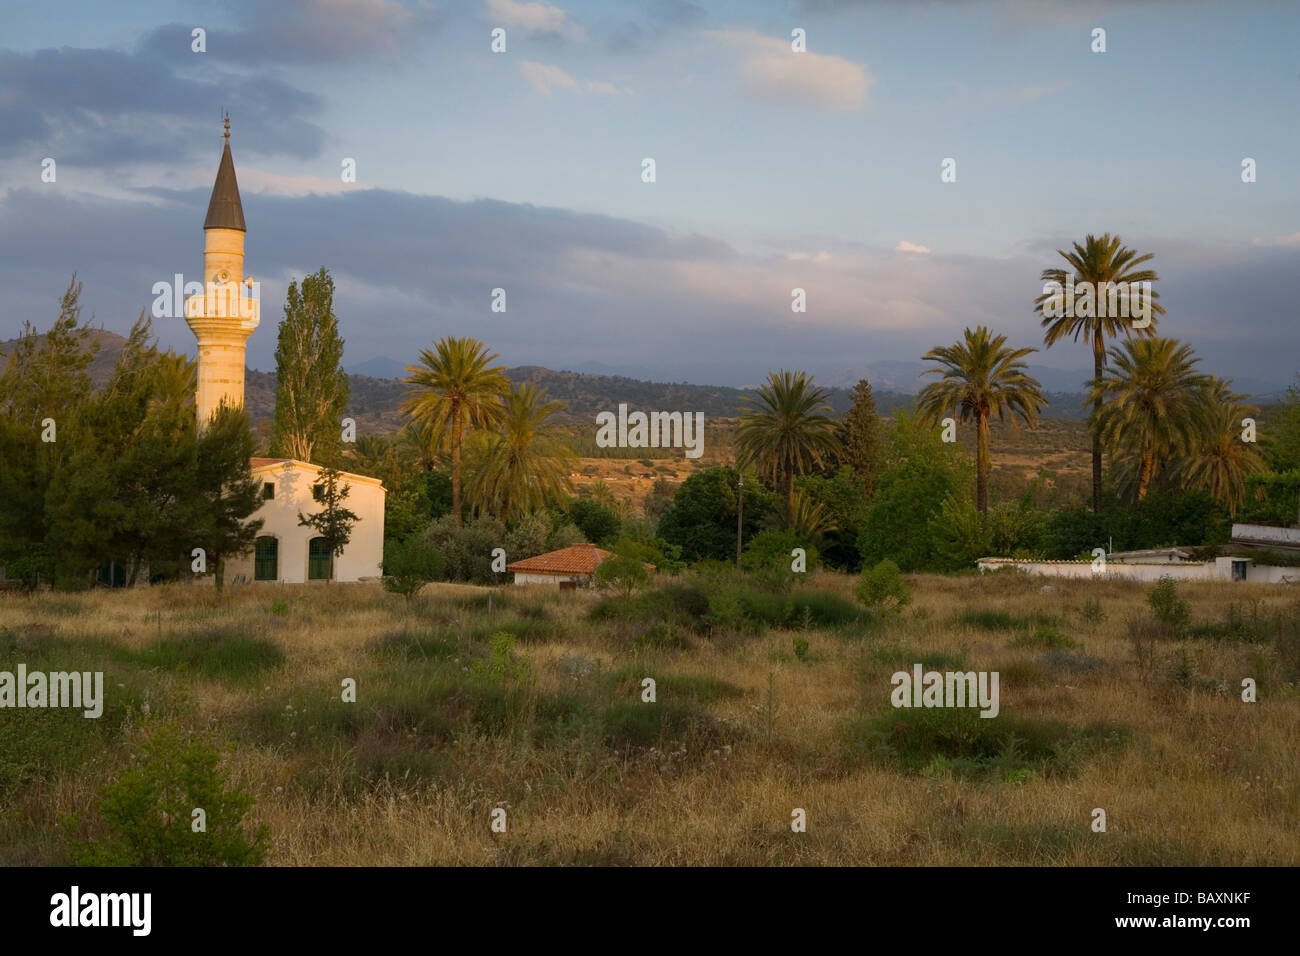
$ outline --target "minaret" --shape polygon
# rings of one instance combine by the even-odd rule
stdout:
[[[247,339],[258,326],[260,318],[259,302],[252,294],[255,285],[251,277],[245,280],[243,268],[245,225],[229,141],[229,119],[226,115],[223,150],[204,225],[204,293],[186,298],[186,319],[198,342],[198,387],[196,402],[199,426],[204,426],[221,403],[242,407],[244,400],[245,350]]]

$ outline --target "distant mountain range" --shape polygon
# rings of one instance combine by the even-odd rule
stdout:
[[[850,369],[838,374],[816,376],[818,383],[824,385],[850,387],[865,376],[872,384],[874,390],[887,390],[915,396],[927,382],[935,380],[935,376],[922,374],[933,364],[919,361],[885,360]],[[1091,367],[1064,369],[1028,363],[1026,371],[1039,381],[1045,394],[1062,393],[1082,395],[1094,373]],[[1250,378],[1233,379],[1234,390],[1254,396],[1255,401],[1267,404],[1278,399],[1285,393],[1287,385]],[[1072,417],[1061,415],[1053,410],[1054,417]]]
[[[934,367],[933,363],[901,360],[884,360],[849,369],[841,373],[816,377],[819,384],[851,388],[858,380],[865,378],[871,382],[874,388],[914,395],[936,376],[923,374],[926,370]],[[1032,364],[1027,366],[1027,372],[1039,381],[1045,392],[1083,393],[1085,384],[1093,375],[1091,368],[1063,369]]]
[[[742,413],[745,398],[753,395],[752,389],[723,386],[657,382],[644,378],[593,371],[558,371],[539,366],[519,366],[506,371],[512,383],[531,382],[545,388],[550,398],[566,402],[565,419],[572,423],[591,422],[599,411],[616,411],[619,403],[626,403],[630,409],[703,412],[708,418],[730,418]],[[399,409],[407,389],[399,380],[406,375],[406,364],[384,356],[346,366],[352,393],[348,411],[367,432],[394,433],[404,421]],[[885,360],[818,377],[817,383],[829,389],[828,403],[838,415],[850,408],[852,386],[863,377],[870,381],[880,413],[887,415],[912,405],[916,394],[931,377],[920,378],[928,365],[922,362]],[[1084,418],[1082,383],[1090,377],[1090,369],[1067,370],[1031,365],[1028,371],[1041,381],[1049,403],[1047,417],[1069,419]],[[249,369],[246,376],[245,403],[255,422],[274,417],[275,374]],[[114,333],[98,330],[91,333],[100,348],[90,370],[96,385],[106,381],[126,339]],[[1258,401],[1267,402],[1285,390],[1274,385],[1255,388]],[[1250,392],[1250,382],[1236,382],[1237,389]],[[0,353],[7,354],[13,340],[0,344]],[[584,366],[589,369],[608,368],[597,363]]]

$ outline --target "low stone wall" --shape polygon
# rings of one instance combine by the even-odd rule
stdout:
[[[1035,561],[1000,558],[987,558],[978,560],[977,565],[981,572],[1012,568],[1031,574],[1054,577],[1075,578],[1109,577],[1154,583],[1167,576],[1175,580],[1232,580],[1231,557],[1209,562],[1191,562],[1180,564],[1156,563],[1131,563],[1116,561],[1105,561],[1104,570],[1095,570],[1092,561]],[[1247,562],[1245,580],[1254,583],[1300,583],[1300,568],[1259,565]]]

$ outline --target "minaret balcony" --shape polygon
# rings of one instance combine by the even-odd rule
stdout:
[[[244,285],[233,281],[224,283],[208,282],[203,293],[189,296],[185,301],[185,315],[188,320],[238,320],[242,329],[250,332],[257,327],[260,321],[260,299],[251,294],[251,290],[246,290]],[[213,324],[227,325],[226,321]]]

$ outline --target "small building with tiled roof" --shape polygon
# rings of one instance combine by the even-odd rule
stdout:
[[[566,589],[589,584],[598,566],[606,560],[613,557],[612,553],[594,545],[584,543],[520,560],[507,565],[506,570],[514,573],[514,585],[547,585]]]

